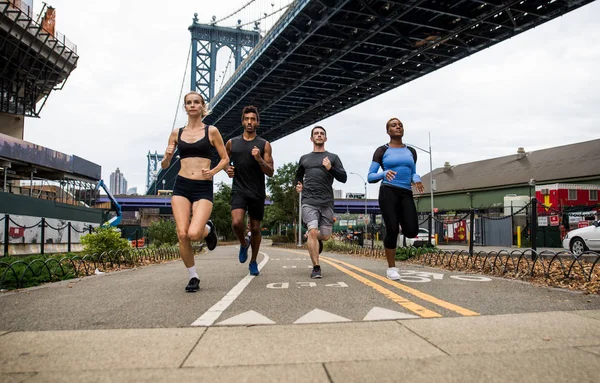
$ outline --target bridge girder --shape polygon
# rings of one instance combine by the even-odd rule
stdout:
[[[213,99],[212,112],[204,121],[218,126],[225,141],[241,133],[240,114],[244,105],[256,105],[261,113],[260,135],[271,142],[420,77],[589,3],[594,0],[521,1],[479,0],[436,1],[432,0],[394,1],[386,0],[299,0],[293,3],[277,24],[262,40]]]

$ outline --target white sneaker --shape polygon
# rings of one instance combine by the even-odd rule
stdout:
[[[399,270],[397,267],[390,267],[392,268],[388,268],[386,274],[388,279],[394,280],[398,280],[400,279]]]

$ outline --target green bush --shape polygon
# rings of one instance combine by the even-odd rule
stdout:
[[[147,233],[151,243],[158,247],[176,245],[178,241],[175,222],[172,220],[166,220],[162,219],[152,223],[147,229]]]
[[[395,259],[403,261],[420,254],[425,254],[438,250],[434,247],[429,248],[425,246],[421,247],[416,247],[410,246],[408,247],[397,247],[396,252]]]
[[[97,227],[92,234],[87,234],[81,237],[81,242],[84,248],[84,252],[91,254],[96,253],[100,254],[104,252],[130,249],[131,245],[127,239],[121,238],[121,234],[115,227]]]

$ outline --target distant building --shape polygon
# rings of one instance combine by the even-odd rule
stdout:
[[[110,191],[113,195],[122,195],[127,194],[127,181],[124,176],[117,167],[116,171],[110,174],[110,183],[109,187]]]
[[[135,195],[139,194],[137,192],[137,187],[132,187],[127,190],[127,194],[130,195]]]
[[[343,191],[340,189],[334,189],[333,188],[334,198],[339,199],[341,199],[343,194]]]
[[[363,193],[346,193],[346,199],[363,199],[365,198],[365,194]]]

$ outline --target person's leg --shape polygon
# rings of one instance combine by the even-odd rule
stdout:
[[[192,208],[193,212],[191,222],[189,226],[188,232],[188,236],[191,241],[201,241],[208,235],[208,231],[206,227],[207,223],[212,211],[213,205],[211,201],[205,199],[201,199],[193,203]]]
[[[318,254],[321,254],[323,247],[323,241],[327,241],[331,236],[333,226],[334,218],[334,210],[330,207],[321,207],[320,210],[319,230],[318,243]]]
[[[251,233],[251,239],[252,253],[251,260],[249,264],[249,271],[251,275],[258,275],[259,273],[257,262],[257,257],[259,252],[262,239],[261,232],[261,223],[264,216],[264,199],[258,199],[256,200],[250,200],[248,204],[248,211]]]
[[[180,250],[180,254],[185,266],[188,268],[194,266],[194,261],[190,239],[188,235],[188,231],[191,213],[191,203],[187,198],[180,196],[172,196],[171,204],[175,221]]]
[[[250,237],[252,252],[251,258],[251,262],[256,262],[259,251],[262,238],[261,233],[261,221],[255,219],[250,217],[249,219],[250,225],[250,230],[251,234]]]
[[[185,197],[177,195],[172,197],[171,203],[174,217],[176,223],[176,227],[179,244],[180,254],[184,264],[188,272],[189,281],[186,287],[186,292],[195,292],[199,290],[199,278],[196,270],[191,242],[188,233],[192,203]]]
[[[417,236],[419,228],[418,223],[418,216],[414,202],[412,191],[408,190],[401,190],[399,194],[399,214],[398,214],[400,225],[402,226],[404,238],[413,238]]]
[[[319,244],[318,244],[320,212],[318,207],[313,206],[309,205],[302,205],[302,217],[303,221],[307,228],[308,237],[307,240],[307,246],[310,257],[313,264],[313,268],[319,265],[318,257],[319,251]]]
[[[379,203],[386,232],[384,239],[384,245],[388,266],[387,274],[388,278],[395,280],[399,279],[399,274],[397,269],[395,266],[395,259],[397,239],[399,232],[399,223],[397,215],[397,212],[399,208],[399,202],[392,187],[381,186],[379,194]]]
[[[233,209],[233,206],[231,211],[232,225],[232,229],[241,246],[247,246],[246,240],[244,219],[245,217],[245,208],[237,208]]]

